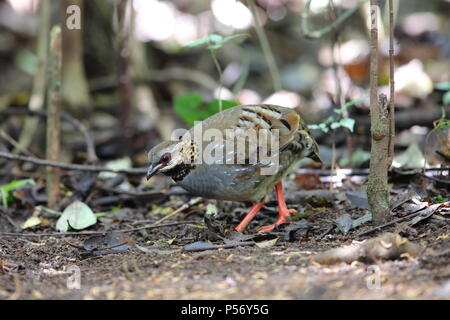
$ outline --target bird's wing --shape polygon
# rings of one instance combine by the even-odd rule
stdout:
[[[224,155],[226,163],[242,163],[243,158],[253,160],[249,162],[255,164],[259,162],[260,148],[264,147],[271,153],[277,153],[281,150],[293,140],[300,124],[300,116],[296,111],[291,109],[272,105],[262,104],[264,105],[245,105],[232,108],[217,114],[205,120],[201,123],[203,135],[203,147],[208,152],[213,149]],[[221,135],[223,139],[219,141],[215,138],[216,134]],[[241,141],[244,141],[245,148],[238,148],[242,145]],[[271,139],[275,139],[275,144],[270,144]],[[235,157],[239,157],[240,161],[236,162]],[[231,145],[234,148],[227,148]],[[206,136],[211,132],[211,136]]]

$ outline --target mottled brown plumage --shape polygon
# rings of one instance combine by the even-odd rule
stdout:
[[[276,224],[284,223],[290,211],[286,208],[282,194],[280,181],[301,158],[308,157],[316,161],[320,161],[317,144],[297,112],[291,109],[273,105],[262,104],[237,106],[214,115],[197,124],[186,134],[175,141],[164,142],[154,147],[149,153],[149,165],[148,178],[158,172],[171,176],[177,183],[192,194],[208,198],[239,201],[250,201],[261,204],[267,194],[278,184],[277,195],[279,199],[280,217]],[[258,144],[264,138],[271,139],[277,138],[278,147],[274,150],[267,152],[262,149],[265,144]],[[243,150],[239,151],[234,148],[226,149],[234,142],[236,147],[236,141],[245,141]],[[201,135],[204,139],[193,139],[199,131],[215,137],[222,137],[220,141]],[[249,222],[239,224],[237,228],[241,232]],[[258,139],[251,140],[253,132]],[[274,226],[262,229],[266,231]]]

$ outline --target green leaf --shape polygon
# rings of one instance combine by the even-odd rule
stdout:
[[[443,129],[450,128],[450,120],[444,119],[440,119],[442,120],[439,120],[435,128],[433,129]]]
[[[58,220],[56,225],[56,229],[61,232],[66,232],[71,227],[76,230],[81,230],[86,228],[96,223],[97,222],[97,218],[89,206],[78,200],[71,204],[64,210],[62,215]]]
[[[225,37],[222,36],[217,34],[209,34],[204,37],[204,38],[190,42],[183,47],[187,48],[191,48],[204,45],[208,45],[208,49],[212,50],[216,50],[220,48],[226,43],[235,39],[240,38],[246,37],[249,35],[245,34],[237,34]]]
[[[22,50],[18,52],[18,53],[15,57],[15,64],[23,71],[30,75],[35,75],[37,71],[38,67],[38,59],[36,55],[30,51],[26,50]]]
[[[320,130],[324,132],[325,133],[327,133],[329,130],[327,126],[324,122],[321,122],[323,123],[315,124],[308,125],[308,128],[312,130]]]
[[[211,34],[207,35],[201,39],[192,41],[183,46],[189,48],[205,45],[212,43],[217,43],[221,41],[222,41],[223,37],[219,35],[215,34]]]
[[[203,102],[203,98],[197,94],[190,93],[180,96],[176,96],[174,100],[174,108],[175,112],[186,124],[193,125],[195,121],[199,119],[201,111],[200,108]]]
[[[208,49],[212,50],[216,50],[220,48],[228,42],[241,37],[246,37],[249,35],[245,34],[238,34],[229,36],[223,38],[219,41],[214,41],[215,43],[213,44],[208,46]]]
[[[443,99],[443,104],[446,105],[450,104],[450,91],[448,91],[444,94]]]
[[[204,106],[203,99],[200,95],[191,93],[179,96],[176,96],[174,100],[174,106],[175,112],[186,124],[193,125],[195,121],[200,121],[205,119],[220,111],[219,104],[219,100],[212,100],[208,106]],[[222,100],[222,109],[224,110],[233,107],[239,104],[234,101]]]
[[[359,149],[352,153],[350,162],[348,157],[344,157],[339,161],[339,165],[341,166],[345,166],[349,164],[349,161],[350,163],[352,168],[356,168],[360,167],[363,163],[370,159],[370,152],[365,151],[360,149]]]
[[[207,109],[209,114],[212,115],[219,112],[220,111],[219,104],[219,100],[215,99],[211,101]],[[235,101],[226,100],[222,100],[222,110],[225,110],[233,107],[238,105],[239,104]]]
[[[206,215],[210,215],[215,216],[218,214],[218,208],[213,204],[208,204],[206,208]]]
[[[369,98],[370,97],[362,97],[364,98],[360,98],[352,100],[346,103],[343,108],[339,109],[333,109],[334,112],[341,115],[345,113],[348,108],[356,104]]]
[[[130,169],[132,166],[132,162],[130,158],[128,157],[123,157],[125,158],[121,158],[113,160],[112,160],[106,163],[105,167],[109,169],[116,170],[123,170]],[[120,174],[118,174],[113,172],[101,171],[98,177],[102,179],[109,179],[114,178]]]
[[[330,127],[333,131],[334,130],[342,126],[343,125],[339,122],[334,122],[332,123],[331,123]]]
[[[352,132],[353,132],[355,121],[354,119],[350,118],[344,118],[339,121],[341,122],[339,122],[342,127],[346,127],[347,128]]]
[[[437,203],[443,203],[448,201],[449,200],[441,195],[439,195],[435,197],[434,201]]]
[[[369,99],[369,97],[362,97],[364,98],[360,98],[352,100],[348,102],[343,106],[346,108],[348,108],[356,104],[365,100]]]
[[[398,155],[394,157],[392,165],[393,167],[398,168],[408,169],[423,168],[425,163],[425,159],[423,154],[418,145],[417,142],[413,142],[405,151]]]
[[[38,206],[34,208],[38,210],[39,211],[43,211],[47,213],[52,214],[57,216],[61,216],[62,214],[63,213],[55,210],[52,210],[52,209],[42,206]]]
[[[433,86],[437,89],[440,90],[450,91],[450,82],[442,82],[441,83],[437,83]]]
[[[24,179],[20,180],[15,180],[6,185],[0,186],[0,193],[2,197],[2,204],[4,208],[8,208],[8,203],[13,200],[12,191],[13,191],[25,185],[30,184],[35,185],[35,181],[32,179]]]
[[[308,128],[311,130],[318,130],[320,129],[319,125],[315,124],[312,124],[308,125]]]

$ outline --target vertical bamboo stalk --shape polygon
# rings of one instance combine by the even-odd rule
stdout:
[[[129,125],[129,119],[133,104],[132,99],[133,89],[131,73],[131,45],[130,38],[132,29],[127,23],[127,12],[132,12],[131,1],[127,0],[119,0],[116,6],[117,22],[117,41],[118,63],[119,93],[119,98],[120,104],[119,115],[121,126],[121,136],[123,140],[123,145],[126,151],[128,149],[128,145],[126,142],[126,137],[128,133]]]
[[[89,111],[89,104],[90,100],[89,91],[83,60],[83,28],[70,28],[66,26],[62,30],[63,34],[62,38],[63,50],[62,88],[62,98],[64,105],[75,114],[81,114],[84,112]],[[84,0],[64,0],[62,7],[64,16],[69,12],[65,11],[72,6],[79,8],[80,18],[83,17],[84,4]]]
[[[261,44],[262,49],[271,75],[274,91],[280,91],[282,88],[281,82],[281,78],[277,67],[275,59],[273,54],[266,34],[261,24],[259,17],[257,13],[256,6],[254,0],[249,0],[248,3],[253,16],[254,21],[254,25],[257,36]]]
[[[38,60],[38,70],[34,77],[32,91],[29,104],[29,110],[41,110],[44,106],[46,91],[46,78],[48,54],[49,42],[50,16],[50,0],[42,0],[39,2],[38,19],[39,24],[38,26],[37,45],[36,52]],[[39,118],[27,118],[23,127],[23,130],[19,139],[18,146],[14,151],[15,153],[21,150],[26,150],[30,144],[35,134],[39,122]]]
[[[61,27],[57,25],[52,28],[50,36],[49,66],[48,81],[48,91],[47,95],[48,103],[47,129],[46,152],[46,158],[51,161],[59,161],[60,151],[60,111],[61,89],[62,46],[62,40]],[[46,186],[48,198],[48,207],[54,207],[58,200],[60,193],[59,183],[60,179],[60,170],[56,168],[48,168],[47,169],[47,182]]]

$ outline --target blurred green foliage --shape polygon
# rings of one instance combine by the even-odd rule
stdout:
[[[207,45],[208,50],[215,50],[219,49],[226,43],[232,40],[234,40],[240,38],[244,38],[248,36],[247,34],[237,34],[229,36],[224,37],[224,36],[216,34],[209,34],[204,37],[204,38],[190,42],[183,47],[190,48],[205,45]]]
[[[318,124],[313,124],[308,126],[309,129],[314,130],[322,130],[325,134],[331,130],[329,129],[334,130],[340,127],[344,127],[348,128],[352,132],[353,132],[355,121],[353,118],[348,117],[344,117],[344,113],[346,112],[348,108],[368,98],[366,96],[365,98],[355,99],[345,104],[342,109],[336,109],[332,110],[338,115],[336,116],[331,116],[326,119]]]
[[[8,203],[9,203],[14,200],[13,199],[13,191],[25,185],[30,184],[34,185],[35,181],[32,179],[25,179],[21,180],[15,180],[5,185],[1,186],[0,187],[0,193],[2,197],[2,204],[5,209],[8,208]]]
[[[208,104],[206,104],[201,96],[197,94],[193,93],[187,93],[187,94],[176,96],[174,100],[174,108],[175,112],[179,118],[183,120],[187,125],[193,125],[195,121],[201,121],[213,115],[219,111],[219,100],[215,99]],[[228,109],[239,104],[234,101],[222,100],[222,110]]]

